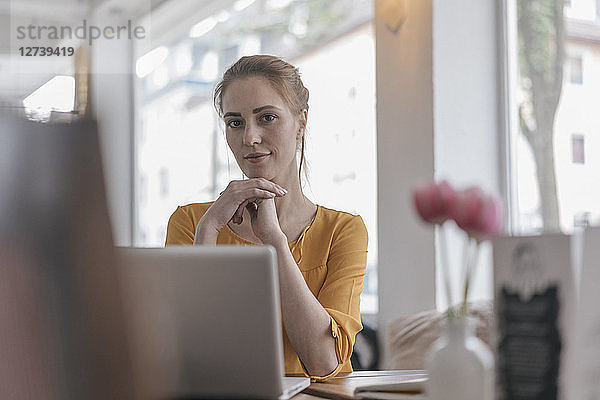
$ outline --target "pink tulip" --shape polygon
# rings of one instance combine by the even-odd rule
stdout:
[[[498,199],[494,198],[490,198],[488,202],[488,211],[484,214],[486,215],[484,224],[482,232],[485,236],[489,236],[501,234],[503,232],[505,211],[504,207],[504,203]]]
[[[478,239],[482,239],[486,237],[501,233],[503,227],[504,207],[501,201],[485,194],[479,187],[472,187],[457,193],[456,201],[450,213],[450,217],[456,222],[458,226],[470,235]]]
[[[436,224],[442,224],[449,219],[454,220],[459,227],[466,232],[469,237],[475,239],[474,255],[478,254],[480,242],[487,237],[501,233],[503,228],[504,212],[504,206],[501,201],[484,193],[480,187],[471,187],[465,190],[457,192],[445,181],[438,184],[430,183],[416,187],[413,191],[413,199],[416,210],[423,221]],[[469,284],[472,277],[472,272],[477,260],[476,256],[466,256],[473,240],[466,240],[465,245],[465,252],[466,280],[464,286],[464,297],[461,312],[465,313],[468,298]],[[447,242],[443,239],[442,250],[442,267],[448,268],[447,247]],[[448,278],[449,274],[446,270],[444,274],[448,297],[448,304],[452,304],[452,299],[450,295],[450,285]],[[445,229],[440,229],[441,238],[445,238]]]
[[[479,187],[471,187],[457,193],[457,200],[450,212],[450,216],[457,224],[461,228],[466,231],[469,231],[478,228],[479,216],[483,211],[485,194]]]
[[[434,183],[430,183],[416,187],[413,191],[413,199],[416,210],[423,221],[429,223],[440,224],[449,218],[449,211],[454,208],[454,204],[456,200],[456,193],[446,180],[438,184]]]

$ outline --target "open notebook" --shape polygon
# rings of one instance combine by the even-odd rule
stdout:
[[[356,371],[349,374],[341,374],[329,381],[312,383],[309,388],[304,391],[304,393],[320,397],[328,398],[353,400],[359,398],[400,400],[409,399],[425,399],[423,392],[427,377],[427,372],[423,370],[379,370],[375,371]]]
[[[421,375],[403,376],[398,376],[393,381],[379,383],[362,385],[355,388],[354,393],[354,397],[361,399],[399,400],[412,399],[426,399],[425,393],[425,385],[427,381],[426,373]]]

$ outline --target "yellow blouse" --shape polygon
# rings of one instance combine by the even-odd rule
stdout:
[[[366,270],[367,244],[368,239],[366,227],[360,216],[334,210],[318,205],[316,214],[311,222],[294,242],[289,243],[290,250],[305,280],[308,287],[331,317],[331,330],[336,342],[337,368],[330,374],[321,377],[309,376],[291,344],[283,327],[284,362],[286,374],[302,374],[317,380],[325,380],[333,377],[340,372],[352,372],[350,360],[356,335],[362,328],[360,316],[360,297],[363,287],[363,280]],[[191,204],[177,208],[169,219],[166,238],[166,245],[192,245],[197,225],[201,217],[213,203],[212,202]],[[226,225],[218,235],[217,244],[258,245],[239,236]]]

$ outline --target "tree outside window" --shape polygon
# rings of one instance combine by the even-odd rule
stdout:
[[[596,88],[600,83],[600,47],[596,45],[600,37],[600,21],[595,18],[596,0],[579,0],[573,4],[558,0],[517,0],[513,3],[516,8],[518,75],[514,78],[518,87],[516,111],[520,130],[511,134],[515,136],[511,150],[516,166],[514,187],[516,222],[515,233],[571,231],[576,215],[586,212],[590,214],[590,220],[600,222],[600,192],[592,182],[600,181],[600,164],[593,162],[600,158],[600,115],[593,106],[600,101],[600,93]],[[585,139],[589,144],[585,155],[583,136],[571,135],[575,132],[589,132]],[[582,78],[585,65],[586,79]],[[586,162],[585,170],[579,167]],[[577,13],[570,16],[577,7]]]

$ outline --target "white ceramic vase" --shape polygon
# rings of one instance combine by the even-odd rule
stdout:
[[[494,359],[491,351],[486,344],[474,335],[474,321],[466,318],[456,317],[447,318],[446,334],[434,343],[429,353],[426,364],[429,375],[429,379],[426,388],[428,400],[494,400]]]

